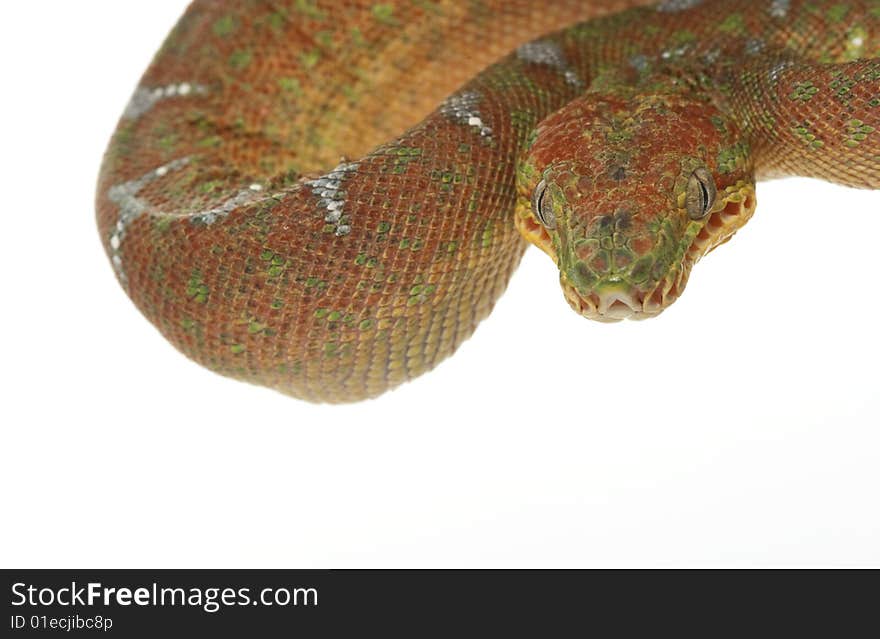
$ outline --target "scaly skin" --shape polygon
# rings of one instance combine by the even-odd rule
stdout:
[[[864,188],[880,187],[880,63],[880,0],[860,2],[675,0],[598,17],[640,2],[339,2],[226,2],[199,0],[192,5],[161,50],[127,109],[105,157],[97,197],[99,231],[118,277],[136,304],[177,348],[214,371],[313,401],[348,402],[375,396],[428,370],[454,351],[490,311],[531,239],[557,261],[565,297],[578,312],[602,320],[656,315],[681,294],[693,263],[740,228],[755,209],[755,179],[801,174]],[[585,21],[521,46],[541,34],[580,21]]]

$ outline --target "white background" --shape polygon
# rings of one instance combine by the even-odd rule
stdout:
[[[880,415],[878,310],[880,195],[795,179],[760,186],[758,215],[739,236],[698,265],[684,297],[658,320],[607,326],[580,319],[565,305],[551,261],[532,250],[493,315],[461,350],[434,372],[374,402],[344,407],[314,406],[213,375],[179,355],[136,311],[114,279],[94,229],[93,191],[101,154],[119,115],[146,64],[185,5],[184,0],[7,3],[0,16],[2,148],[2,439],[0,457],[0,567],[15,567],[701,566],[880,565]]]

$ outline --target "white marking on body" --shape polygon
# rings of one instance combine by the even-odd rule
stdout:
[[[765,42],[758,38],[753,38],[746,41],[745,48],[746,54],[752,56],[757,55],[762,52],[765,48]]]
[[[782,61],[773,66],[768,72],[768,77],[771,83],[777,83],[783,71],[788,68],[795,65],[794,61],[788,60],[786,61]]]
[[[702,4],[703,0],[665,0],[657,5],[657,11],[662,12],[673,13],[688,10]]]
[[[715,64],[721,57],[721,50],[717,48],[713,48],[713,49],[709,51],[703,56],[704,60],[707,64]]]
[[[346,194],[342,187],[344,182],[355,174],[360,164],[354,162],[348,163],[344,162],[327,174],[318,178],[306,182],[315,197],[319,198],[318,205],[325,213],[324,222],[334,225],[334,232],[338,238],[349,234],[352,228],[349,220],[344,218],[345,212]]]
[[[629,61],[630,66],[640,73],[645,73],[650,69],[650,65],[651,61],[646,55],[642,54],[638,54],[631,57]]]
[[[486,125],[480,112],[478,106],[483,97],[476,91],[465,91],[458,94],[453,95],[446,99],[440,108],[440,113],[458,123],[469,126],[477,130],[482,137],[492,137],[492,128]]]
[[[123,118],[131,120],[138,119],[152,109],[158,102],[172,98],[189,96],[193,94],[203,95],[208,92],[206,86],[185,82],[156,87],[141,86],[136,89],[124,111]]]
[[[160,211],[140,196],[140,192],[149,184],[187,166],[192,160],[188,157],[184,157],[159,167],[136,179],[113,186],[108,191],[108,199],[119,207],[119,215],[109,239],[111,251],[111,260],[122,284],[127,283],[127,278],[122,266],[121,250],[127,231],[133,221],[146,214],[151,215],[190,219],[193,223],[209,225],[226,216],[239,207],[246,204],[266,199],[270,196],[257,196],[264,188],[256,183],[241,191],[218,206],[207,210],[188,213]]]
[[[661,53],[661,58],[664,60],[668,60],[674,58],[679,58],[685,56],[691,47],[691,44],[684,44],[674,49],[666,50]]]
[[[562,74],[568,84],[578,88],[583,88],[583,83],[576,72],[568,62],[562,49],[557,43],[547,40],[538,40],[520,46],[517,50],[517,57],[524,62],[549,66]]]
[[[224,202],[219,206],[208,210],[188,215],[192,222],[207,225],[214,224],[217,220],[227,216],[233,211],[243,205],[250,203],[254,198],[254,191],[249,189],[241,191],[234,196]]]
[[[785,18],[789,12],[791,3],[790,0],[772,0],[770,8],[770,13],[773,18]]]
[[[119,251],[128,228],[133,221],[145,213],[151,207],[148,203],[138,196],[141,190],[151,182],[185,166],[189,163],[190,159],[185,157],[159,167],[139,178],[111,187],[108,191],[108,199],[119,207],[119,217],[109,240],[111,251],[111,260],[121,282],[126,283],[127,279],[122,267],[121,257]]]

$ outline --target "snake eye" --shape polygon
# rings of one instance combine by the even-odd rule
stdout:
[[[706,217],[712,208],[716,200],[717,194],[717,188],[714,179],[711,174],[707,169],[701,167],[696,169],[689,178],[686,194],[686,207],[689,218],[693,220],[700,220]]]
[[[532,198],[532,209],[535,216],[548,230],[552,230],[556,228],[556,219],[552,207],[551,195],[549,196],[546,182],[543,179],[536,188]]]

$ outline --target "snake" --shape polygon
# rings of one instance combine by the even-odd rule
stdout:
[[[502,294],[528,246],[534,244],[557,264],[563,297],[578,315],[603,322],[655,317],[681,296],[695,263],[741,230],[756,210],[756,182],[793,175],[864,189],[880,189],[880,0],[667,0],[651,3],[616,0],[423,0],[376,2],[369,0],[196,0],[186,10],[156,55],[125,108],[102,161],[96,200],[98,231],[116,277],[135,305],[180,352],[214,372],[316,403],[347,403],[376,397],[434,368],[472,334]]]

